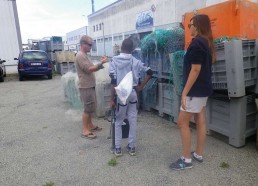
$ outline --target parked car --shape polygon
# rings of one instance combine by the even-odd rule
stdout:
[[[19,56],[19,58],[15,58],[13,59],[18,60],[18,68],[19,80],[22,81],[23,81],[24,77],[33,76],[41,76],[45,75],[49,78],[47,79],[52,79],[52,65],[50,61],[46,52],[41,50],[28,50],[26,51],[22,51]]]
[[[4,63],[7,61],[3,60],[0,59],[0,82],[4,82],[4,77],[6,77],[6,69]]]

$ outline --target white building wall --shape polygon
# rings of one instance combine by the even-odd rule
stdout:
[[[66,47],[68,47],[68,50],[74,50],[78,51],[79,49],[79,45],[80,39],[82,35],[87,35],[88,33],[88,29],[87,31],[88,27],[86,26],[81,28],[80,28],[67,33],[66,34]]]
[[[114,37],[113,38],[112,44],[121,44],[122,40],[115,39],[116,37],[123,36],[128,34],[139,33],[150,31],[160,28],[164,29],[173,25],[177,25],[182,22],[183,16],[186,12],[190,12],[196,10],[212,5],[226,1],[227,0],[140,0],[120,0],[88,16],[89,29],[89,35],[95,39],[97,44],[98,51],[92,52],[92,55],[104,55],[104,49],[103,42],[97,42],[104,38]],[[147,10],[150,10],[153,5],[156,9],[153,13],[153,18],[154,20],[153,27],[150,27],[143,29],[136,30],[136,16],[137,14]],[[96,26],[102,25],[101,29],[96,30]],[[257,2],[258,0],[251,0]],[[104,24],[104,29],[102,24],[102,23]],[[95,32],[94,28],[95,25]]]
[[[102,30],[97,31],[93,32],[93,26],[100,25],[98,24],[104,23],[104,31],[105,35],[109,35],[131,31],[136,31],[135,23],[136,25],[136,14],[148,10],[150,10],[152,5],[156,6],[156,10],[154,13],[154,27],[173,23],[177,22],[181,22],[183,14],[192,10],[202,8],[206,6],[206,0],[158,0],[144,0],[140,1],[136,0],[124,0],[117,3],[112,6],[95,13],[92,15],[88,16],[89,22],[89,34],[94,38],[103,36]],[[138,32],[142,32],[139,29]]]
[[[17,10],[16,3],[15,1],[0,0],[0,57],[2,60],[6,60],[6,64],[5,62],[7,73],[13,73],[17,72],[17,61],[14,60],[15,57],[18,57],[19,53],[22,48],[21,36],[19,23]]]

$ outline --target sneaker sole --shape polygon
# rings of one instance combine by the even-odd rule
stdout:
[[[203,161],[203,159],[201,160],[197,159],[193,154],[193,152],[191,152],[191,155],[192,159],[200,163],[204,162]]]
[[[200,160],[196,158],[193,156],[192,155],[192,159],[198,162],[199,163],[203,163],[203,160]]]
[[[178,169],[174,168],[170,168],[173,170],[178,170],[178,171],[187,169],[191,169],[193,166],[189,167],[187,167]]]
[[[112,154],[113,154],[117,157],[119,157],[123,155],[124,154],[116,154],[112,148],[111,150],[110,150]]]
[[[136,154],[137,153],[132,153],[127,149],[128,154],[132,156],[135,156]]]
[[[116,154],[114,153],[116,157],[120,157],[124,155],[121,154]]]
[[[129,155],[134,156],[137,154],[135,153],[130,153],[128,152]]]

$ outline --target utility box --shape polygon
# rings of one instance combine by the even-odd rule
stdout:
[[[212,28],[213,35],[214,39],[225,36],[242,38],[249,39],[254,39],[258,38],[258,31],[257,33],[258,25],[258,4],[247,0],[230,0],[225,2],[217,4],[201,9],[197,10],[194,12],[185,13],[184,17],[183,24],[185,28],[185,47],[187,48],[190,43],[192,38],[190,34],[190,30],[186,27],[190,23],[190,19],[196,14],[207,14],[211,20]]]

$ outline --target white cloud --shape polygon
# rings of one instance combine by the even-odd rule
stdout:
[[[22,37],[23,43],[27,43],[27,39],[39,39],[44,37],[53,36],[65,36],[67,32],[71,31],[84,26],[87,24],[87,17],[83,17],[82,15],[89,15],[91,12],[91,0],[78,0],[74,1],[68,0],[17,0],[17,5],[19,18]],[[105,0],[103,3],[103,0],[95,0],[95,11],[107,5],[116,1],[117,0]]]
[[[76,11],[77,10],[72,10],[68,12],[63,12],[55,8],[50,8],[46,4],[46,0],[45,2],[38,0],[21,0],[17,2],[18,12],[19,16],[21,31],[23,43],[27,43],[27,39],[34,39],[41,38],[54,35],[63,36],[68,32],[75,29],[86,25],[86,18],[81,15],[86,13],[82,10]]]

